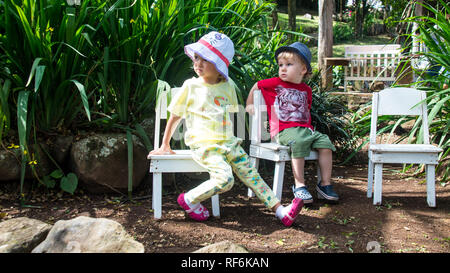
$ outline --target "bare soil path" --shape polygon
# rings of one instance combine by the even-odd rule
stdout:
[[[383,206],[372,206],[372,200],[366,197],[367,166],[336,166],[333,171],[335,188],[341,199],[338,204],[328,204],[316,198],[313,204],[304,208],[293,226],[287,229],[255,198],[246,198],[246,190],[241,183],[236,183],[232,190],[220,196],[221,202],[221,218],[199,223],[186,218],[176,202],[177,193],[173,187],[166,187],[163,199],[163,219],[154,220],[151,208],[151,198],[141,198],[149,195],[151,189],[149,185],[142,186],[133,194],[138,199],[134,202],[124,202],[125,198],[118,198],[118,194],[105,195],[91,195],[78,190],[73,196],[41,188],[28,189],[28,204],[41,208],[20,208],[17,201],[18,191],[17,183],[0,183],[0,221],[16,217],[24,216],[41,220],[52,224],[59,220],[73,218],[81,215],[93,217],[105,217],[119,222],[140,242],[144,244],[146,253],[165,253],[192,252],[202,247],[219,241],[228,240],[245,246],[252,253],[285,253],[289,252],[312,253],[367,253],[368,244],[375,246],[369,251],[421,253],[448,253],[450,249],[450,185],[443,186],[436,183],[437,208],[429,208],[426,202],[426,185],[422,178],[413,178],[391,171],[384,171],[383,196]],[[293,181],[289,164],[286,169],[282,203],[287,204],[292,198],[291,188]],[[311,193],[316,196],[313,181],[314,166],[310,166],[306,177]],[[273,177],[262,174],[270,186]],[[187,190],[178,181],[179,190]]]

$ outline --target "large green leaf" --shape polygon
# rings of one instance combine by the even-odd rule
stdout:
[[[60,184],[60,188],[64,191],[69,193],[72,194],[74,193],[77,187],[78,183],[78,177],[73,173],[68,173],[66,177],[65,175],[61,180]]]
[[[80,94],[85,111],[89,121],[91,120],[91,116],[89,108],[89,104],[85,90],[85,89],[84,85],[80,83],[76,80],[70,80],[74,83],[78,90]]]

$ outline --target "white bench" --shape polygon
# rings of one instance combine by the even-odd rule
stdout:
[[[348,93],[348,86],[349,82],[362,81],[372,83],[378,81],[386,83],[390,86],[396,79],[396,75],[395,73],[401,58],[401,46],[398,44],[392,44],[388,45],[365,45],[345,46],[345,57],[350,60],[348,66],[344,66],[344,91]],[[353,90],[357,92],[362,90]]]

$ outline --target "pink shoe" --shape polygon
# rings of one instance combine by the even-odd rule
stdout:
[[[177,201],[180,206],[187,212],[190,217],[191,218],[197,221],[204,221],[208,219],[209,217],[209,212],[206,207],[205,207],[200,203],[196,204],[194,208],[190,208],[185,201],[184,197],[184,193],[183,193],[178,196]]]
[[[301,210],[304,204],[302,199],[298,198],[294,198],[296,199],[293,199],[291,207],[289,212],[283,217],[282,222],[286,227],[290,227],[294,222],[296,218]]]

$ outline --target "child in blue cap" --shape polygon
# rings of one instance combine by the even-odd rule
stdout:
[[[305,157],[310,154],[311,149],[317,150],[319,154],[319,164],[321,172],[321,181],[316,185],[316,189],[318,198],[336,202],[340,199],[331,186],[332,158],[332,152],[336,150],[328,136],[314,130],[311,121],[312,89],[303,81],[311,72],[311,53],[307,46],[300,42],[296,42],[290,45],[278,48],[274,54],[279,66],[278,77],[258,81],[252,88],[247,99],[246,111],[253,115],[253,92],[259,88],[266,102],[270,128],[270,135],[280,144],[290,146],[292,168],[295,181],[293,188],[294,197],[303,199],[304,204],[313,203],[313,198],[305,184],[304,173]]]

